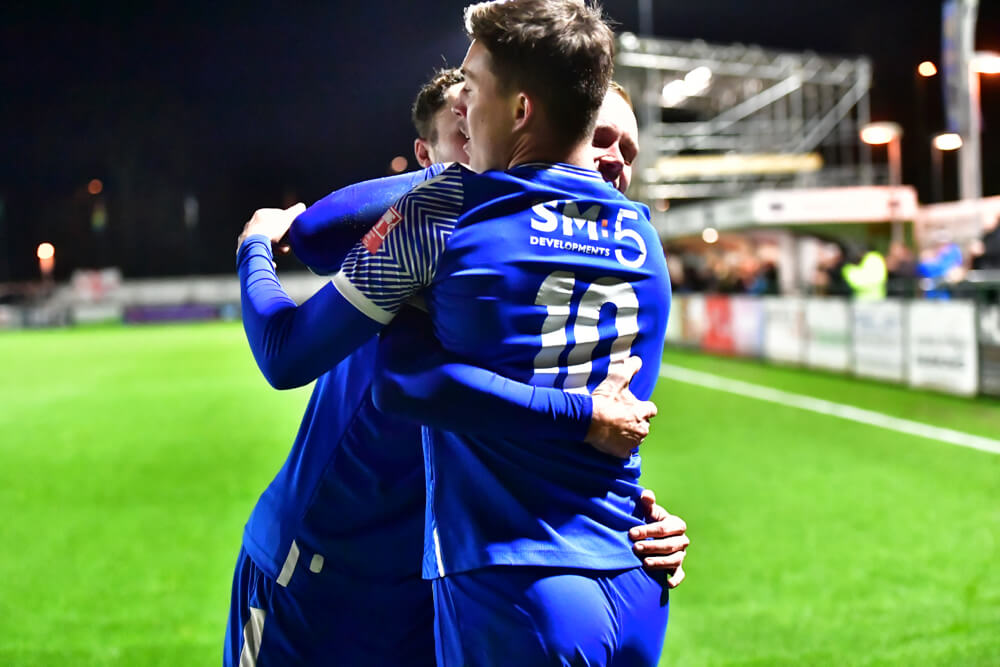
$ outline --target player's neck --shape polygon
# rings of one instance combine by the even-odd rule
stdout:
[[[589,142],[582,142],[570,148],[553,146],[549,141],[542,141],[530,136],[525,136],[515,143],[508,166],[509,169],[521,164],[540,162],[568,164],[594,170],[594,162],[591,148]]]

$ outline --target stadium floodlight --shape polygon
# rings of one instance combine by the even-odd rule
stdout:
[[[934,135],[931,145],[931,197],[933,202],[939,202],[943,200],[943,164],[942,151],[954,151],[962,147],[963,143],[962,137],[958,133],[946,132]]]
[[[688,98],[701,96],[709,89],[712,79],[712,70],[705,66],[698,66],[689,71],[683,78],[670,80],[664,84],[661,93],[661,103],[668,108],[681,106]]]
[[[619,37],[619,39],[622,49],[626,51],[635,51],[639,49],[640,45],[639,38],[634,33],[628,32],[624,32]]]
[[[37,256],[39,260],[48,260],[54,258],[54,246],[50,243],[44,242],[39,245],[37,249]]]
[[[663,86],[661,96],[663,105],[667,107],[676,107],[683,103],[689,97],[687,84],[681,79],[674,79]]]
[[[36,254],[39,261],[39,268],[43,279],[47,280],[51,277],[54,267],[54,260],[55,250],[53,245],[47,242],[43,242],[37,247]]]
[[[935,135],[933,139],[933,144],[936,149],[942,151],[951,151],[959,149],[963,144],[961,136],[956,133],[947,132]]]
[[[711,69],[705,66],[700,66],[693,69],[684,76],[684,82],[688,96],[694,96],[703,94],[709,88],[712,78],[712,73]]]
[[[970,66],[973,72],[980,74],[1000,74],[1000,53],[980,51],[982,52],[976,52],[970,62]]]
[[[864,125],[861,129],[860,137],[863,142],[870,145],[883,145],[898,141],[902,134],[902,128],[897,123],[889,122],[875,122]]]

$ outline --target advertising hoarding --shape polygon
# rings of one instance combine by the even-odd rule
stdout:
[[[686,305],[686,297],[682,295],[672,295],[670,311],[665,336],[665,341],[676,344],[681,343],[683,338],[683,325],[684,313]]]
[[[812,367],[838,371],[847,371],[850,364],[850,347],[851,325],[850,308],[847,299],[833,298],[810,298],[805,304],[806,340],[805,363]]]
[[[706,329],[702,341],[702,347],[707,351],[726,354],[733,354],[735,350],[732,327],[732,316],[729,297],[724,295],[712,295],[705,298]]]
[[[762,301],[759,297],[743,296],[733,296],[730,300],[733,342],[736,353],[742,356],[760,357],[763,350],[764,324],[764,310]]]
[[[907,323],[907,368],[910,386],[933,389],[963,395],[973,395],[977,392],[979,376],[974,303],[955,301],[914,301],[909,305]]]
[[[988,306],[979,308],[977,320],[980,367],[979,371],[980,391],[984,394],[995,396],[1000,396],[1000,306]]]
[[[699,346],[707,328],[707,317],[704,296],[699,294],[691,294],[686,296],[682,327],[682,341],[687,345]]]
[[[860,377],[896,382],[904,382],[906,364],[904,326],[905,318],[905,306],[903,302],[892,299],[878,301],[859,301],[852,304],[852,345],[853,349],[851,368],[854,374]]]
[[[770,360],[789,363],[802,363],[805,352],[805,337],[804,304],[802,298],[792,297],[764,297],[763,302],[765,316],[764,339],[764,356]]]

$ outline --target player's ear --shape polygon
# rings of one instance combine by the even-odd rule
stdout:
[[[525,129],[534,119],[535,109],[533,101],[526,93],[520,92],[514,98],[512,111],[514,120],[513,127],[515,131]]]
[[[414,142],[414,152],[417,162],[421,167],[425,168],[433,164],[433,160],[430,154],[430,147],[427,141],[421,138],[417,138]]]

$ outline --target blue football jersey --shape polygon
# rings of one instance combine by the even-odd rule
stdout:
[[[644,364],[630,386],[637,397],[648,399],[657,378],[670,301],[670,287],[663,252],[645,206],[627,200],[591,170],[560,164],[525,164],[503,172],[477,174],[456,165],[414,189],[389,210],[348,257],[332,281],[341,295],[369,318],[386,323],[412,294],[423,291],[437,337],[447,350],[513,380],[575,392],[591,391],[606,375],[609,363],[638,354]],[[423,571],[430,578],[491,565],[545,565],[594,569],[638,568],[626,530],[642,522],[638,509],[640,460],[637,452],[627,462],[600,453],[579,440],[545,441],[484,435],[473,436],[425,428],[423,436],[427,497]]]
[[[324,589],[326,580],[336,578],[329,587],[341,589],[346,578],[398,580],[418,574],[423,531],[424,486],[420,426],[381,413],[373,406],[371,390],[378,341],[373,338],[317,381],[287,461],[259,499],[244,529],[244,547],[257,566],[280,583],[295,588]],[[392,550],[375,547],[378,543],[393,544]]]

